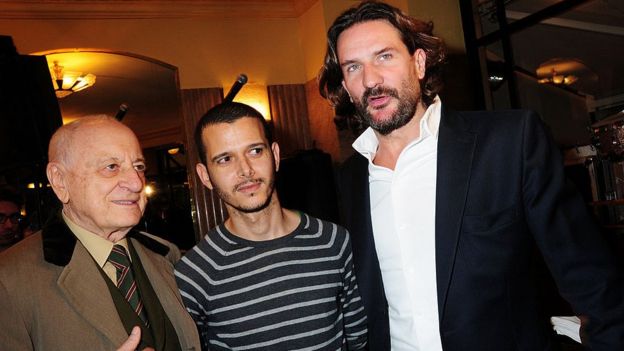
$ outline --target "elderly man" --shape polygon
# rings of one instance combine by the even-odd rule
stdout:
[[[139,221],[145,208],[144,179],[145,164],[137,138],[129,128],[107,116],[86,117],[62,127],[53,136],[50,143],[47,176],[52,188],[62,204],[62,210],[47,223],[41,231],[0,255],[0,344],[3,350],[114,350],[123,343],[121,350],[152,348],[156,350],[199,350],[199,339],[194,323],[185,310],[175,284],[172,263],[179,258],[179,251],[171,244],[144,233],[131,230]]]

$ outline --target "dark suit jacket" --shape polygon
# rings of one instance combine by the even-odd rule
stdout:
[[[444,351],[494,350],[513,350],[534,351],[551,349],[548,320],[541,316],[531,266],[532,251],[536,244],[553,276],[563,297],[571,303],[577,314],[587,315],[590,320],[587,327],[589,345],[595,350],[624,350],[624,316],[622,279],[600,233],[589,216],[579,194],[566,185],[560,153],[537,116],[527,111],[457,113],[443,109],[439,132],[436,197],[436,267],[440,329]],[[369,345],[372,350],[390,350],[387,306],[372,232],[367,160],[357,153],[344,163],[339,176],[340,197],[344,224],[351,233],[355,266],[360,292],[368,314]]]
[[[87,350],[94,351],[115,350],[129,337],[119,316],[104,277],[100,272],[94,260],[61,219],[45,226],[41,233],[34,234],[0,255],[0,350],[22,351],[45,350]],[[184,308],[174,279],[172,263],[179,258],[179,252],[175,246],[147,234],[131,231],[128,236],[163,308],[176,331],[182,350],[200,350],[199,337],[195,324]]]

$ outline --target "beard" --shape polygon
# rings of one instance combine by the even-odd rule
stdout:
[[[241,212],[246,213],[253,213],[261,211],[267,207],[271,203],[272,197],[274,190],[274,180],[273,178],[267,183],[268,187],[266,191],[266,198],[263,202],[258,204],[254,204],[246,206],[242,204],[237,204],[232,201],[232,197],[230,194],[226,193],[219,188],[215,186],[215,189],[220,198],[228,205],[233,208]],[[248,183],[247,181],[240,184],[235,187],[234,192],[240,186]],[[257,179],[252,182],[265,182],[261,179]],[[259,196],[254,194],[253,197]]]
[[[240,183],[237,184],[228,192],[213,182],[213,189],[224,203],[228,206],[238,211],[245,213],[255,213],[264,210],[271,202],[275,187],[275,169],[273,169],[270,178],[267,180],[263,178],[249,178]],[[267,188],[265,192],[254,194],[252,197],[262,196],[262,194],[266,194],[266,199],[261,203],[256,203],[248,205],[240,203],[236,203],[234,194],[235,195],[239,188],[250,183],[263,183],[267,184]]]
[[[373,88],[367,88],[364,92],[360,100],[354,100],[354,105],[360,120],[382,135],[387,135],[393,131],[402,127],[411,121],[415,114],[418,105],[421,101],[420,92],[416,85],[410,83],[403,79],[400,92],[396,89],[383,86],[377,86]],[[371,96],[379,96],[384,95],[389,96],[398,100],[398,105],[396,110],[389,118],[377,120],[374,118],[372,113],[369,109],[368,100]],[[387,106],[385,105],[378,108],[371,108],[374,110],[379,110]]]

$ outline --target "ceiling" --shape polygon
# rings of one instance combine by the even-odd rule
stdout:
[[[593,96],[599,104],[617,100],[624,104],[624,30],[624,0],[594,0],[578,6],[570,11],[513,34],[511,39],[514,53],[515,64],[526,71],[535,73],[540,65],[552,59],[559,59],[568,63],[572,62],[581,63],[584,68],[576,70],[579,80],[567,88],[584,94]],[[507,0],[506,12],[509,23],[562,1],[548,0]],[[486,34],[499,28],[496,23],[489,20],[491,13],[482,15],[483,30]],[[502,57],[502,47],[498,44],[489,45],[488,49]],[[486,8],[491,1],[481,1],[481,9]]]

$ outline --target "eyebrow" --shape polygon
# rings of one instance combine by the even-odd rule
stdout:
[[[248,145],[246,148],[247,149],[257,148],[257,147],[261,146],[265,148],[268,148],[267,143],[263,142],[256,142],[258,143],[253,143]],[[227,151],[216,155],[210,159],[212,161],[210,162],[214,162],[218,159],[224,156],[227,156],[232,153],[229,151]]]
[[[394,48],[390,47],[385,47],[381,49],[374,52],[373,51],[373,56],[377,56],[382,53],[395,50]],[[342,67],[350,65],[350,64],[360,62],[357,60],[348,60],[339,65]]]
[[[253,148],[257,148],[259,146],[265,147],[266,149],[267,145],[267,144],[263,142],[257,142],[259,143],[254,143],[249,145],[248,148],[248,149]]]
[[[219,154],[218,154],[211,158],[211,162],[215,162],[220,158],[226,156],[230,154],[229,152],[224,152]]]
[[[117,163],[121,162],[121,159],[113,156],[114,157],[108,157],[102,158],[97,161],[100,163],[104,163],[112,161]],[[143,157],[139,157],[131,161],[133,164],[139,162],[145,163],[145,159]]]

